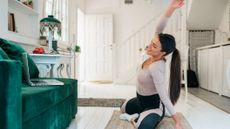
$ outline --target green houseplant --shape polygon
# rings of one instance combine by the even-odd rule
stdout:
[[[81,49],[79,45],[75,45],[74,48],[74,52],[79,53],[81,52]]]
[[[31,8],[33,8],[33,0],[28,0],[21,2]]]

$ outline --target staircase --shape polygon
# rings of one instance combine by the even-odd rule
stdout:
[[[125,40],[120,44],[119,43],[116,47],[117,56],[118,68],[118,72],[117,70],[118,75],[117,78],[116,83],[125,84],[135,84],[136,80],[137,73],[138,71],[137,70],[141,63],[141,59],[143,52],[144,48],[149,44],[151,39],[154,37],[155,29],[156,26],[158,22],[158,20],[162,13],[152,19],[131,35]],[[164,33],[168,33],[174,35],[177,40],[177,46],[180,47],[180,40],[181,30],[180,26],[181,22],[181,12],[177,11],[170,20],[164,32]],[[142,51],[139,50],[142,49]]]

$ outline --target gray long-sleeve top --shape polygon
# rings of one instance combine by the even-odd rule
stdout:
[[[155,94],[159,94],[161,100],[171,115],[177,114],[176,113],[173,104],[172,104],[167,92],[167,86],[165,78],[165,70],[166,66],[165,65],[165,61],[161,60],[160,60],[150,64],[148,68],[140,69],[138,74],[137,81],[137,90],[138,94],[145,96],[153,95]],[[162,33],[167,23],[168,19],[168,17],[162,17],[156,29],[156,34]]]

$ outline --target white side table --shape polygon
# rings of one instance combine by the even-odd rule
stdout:
[[[66,73],[69,78],[72,76],[70,75],[71,69],[71,60],[72,56],[70,55],[54,54],[29,54],[32,58],[34,62],[38,65],[45,65],[47,68],[47,70],[50,75],[50,77],[63,77],[63,75],[61,74],[64,67],[66,64]],[[57,72],[56,76],[54,76],[56,71],[56,74]],[[56,66],[56,70],[55,68]]]

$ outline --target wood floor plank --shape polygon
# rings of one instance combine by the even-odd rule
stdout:
[[[101,119],[100,123],[98,123],[97,129],[104,129],[110,118],[114,110],[118,110],[118,108],[103,108],[104,112],[103,110],[103,115]]]
[[[93,117],[92,117],[95,113],[95,111],[94,110],[90,110],[90,108],[86,107],[86,109],[82,109],[86,111],[82,114],[81,114],[80,118],[81,117],[79,121],[79,123],[82,123],[80,124],[79,125],[79,129],[87,129],[87,127],[89,124],[93,119]]]

